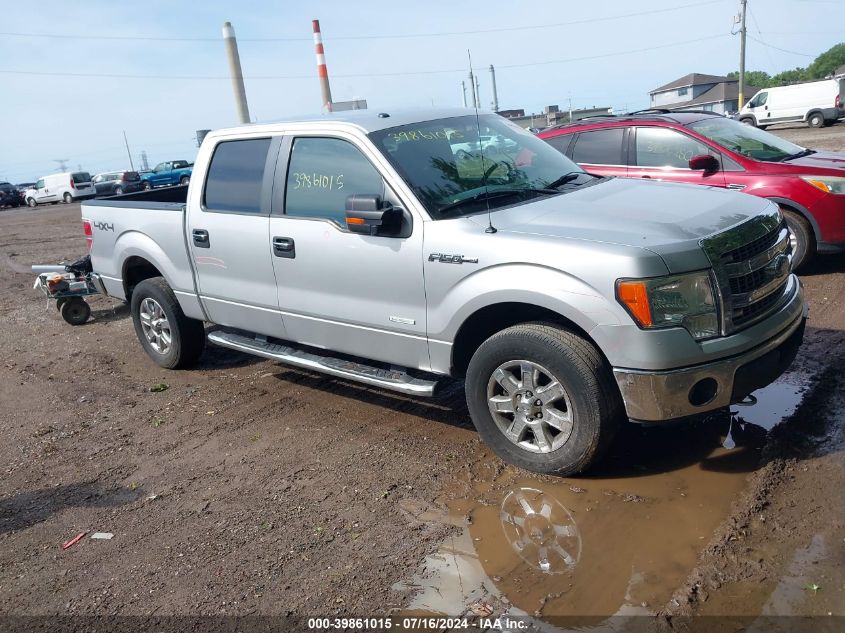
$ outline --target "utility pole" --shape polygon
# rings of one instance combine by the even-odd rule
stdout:
[[[230,22],[225,22],[222,30],[228,61],[233,91],[235,98],[237,112],[240,123],[250,123],[250,118],[238,49],[234,30]]]
[[[569,122],[572,123],[572,115],[573,117],[572,108],[572,102],[571,97],[568,98],[569,106]]]
[[[321,91],[322,107],[328,112],[332,112],[332,98],[331,94],[324,49],[323,45],[319,20],[312,20],[313,35],[320,86]]]
[[[123,134],[126,148],[127,152],[129,158],[131,171],[135,171],[133,162],[125,130],[124,129]]]
[[[467,100],[466,83],[462,79],[461,83],[462,99],[462,103],[464,108],[467,108]]]
[[[475,107],[480,109],[481,105],[480,88],[479,81],[477,73],[475,76]]]
[[[468,75],[468,80],[470,85],[470,89],[471,103],[473,107],[477,107],[477,103],[476,84],[475,80],[474,75],[471,68]]]
[[[740,62],[738,88],[738,109],[742,108],[744,104],[745,72],[746,44],[746,10],[747,0],[741,0],[741,13],[740,20],[741,24],[740,33]]]

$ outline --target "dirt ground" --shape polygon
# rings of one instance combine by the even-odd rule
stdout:
[[[149,362],[136,340],[126,307],[105,297],[92,299],[93,321],[73,329],[32,286],[31,264],[74,260],[85,251],[77,204],[0,211],[0,351],[0,416],[6,436],[0,446],[0,615],[386,615],[390,610],[478,614],[479,609],[537,617],[641,615],[676,628],[701,626],[688,615],[719,615],[718,624],[731,632],[758,615],[845,615],[845,452],[845,257],[821,257],[803,278],[811,307],[805,343],[790,377],[759,401],[764,422],[726,418],[666,429],[627,428],[602,466],[584,478],[533,477],[503,464],[481,444],[468,418],[459,384],[450,385],[433,401],[416,400],[210,347],[196,370],[168,372]],[[516,515],[529,505],[549,507],[559,560],[520,549]],[[788,129],[771,131],[807,145],[845,150],[845,125],[826,130]],[[65,551],[60,545],[83,531],[87,536]],[[92,532],[113,532],[112,540],[91,540]],[[737,448],[722,448],[726,434],[736,439]]]

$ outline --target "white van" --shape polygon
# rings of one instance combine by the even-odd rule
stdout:
[[[834,123],[840,118],[845,117],[845,82],[837,79],[828,79],[820,81],[762,89],[749,101],[745,104],[736,117],[740,122],[764,128],[770,124],[793,122],[806,122],[809,127],[820,127]]]
[[[93,198],[96,193],[90,174],[86,172],[66,172],[40,177],[34,187],[29,189],[25,193],[25,201],[31,207],[35,207],[39,204],[63,202],[68,203],[78,200]]]

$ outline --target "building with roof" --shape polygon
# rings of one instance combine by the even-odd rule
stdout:
[[[720,114],[736,112],[739,108],[738,101],[738,80],[722,76],[697,73],[691,73],[650,91],[650,107],[671,109],[675,110],[692,109],[710,111]],[[760,90],[756,87],[746,86],[744,90],[745,102]]]
[[[543,113],[525,115],[524,109],[499,110],[497,114],[509,119],[514,123],[527,129],[552,127],[563,123],[570,122],[570,110],[561,110],[557,105],[545,106]],[[571,110],[571,119],[575,121],[592,116],[612,114],[612,107],[593,107],[587,108],[580,108]]]

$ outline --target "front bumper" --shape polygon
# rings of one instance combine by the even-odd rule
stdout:
[[[696,415],[723,408],[740,401],[754,391],[771,383],[787,370],[793,361],[802,342],[808,310],[805,303],[802,313],[778,334],[762,344],[739,355],[705,364],[665,371],[644,371],[614,368],[614,375],[621,393],[629,419],[642,422],[662,422]],[[712,392],[712,397],[702,402]]]

